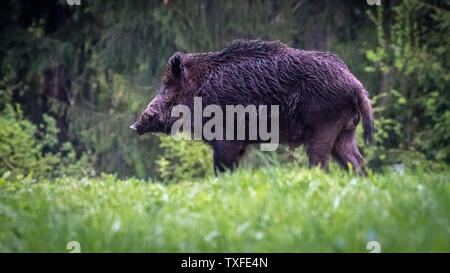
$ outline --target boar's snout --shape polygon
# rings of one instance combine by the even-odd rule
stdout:
[[[130,128],[134,131],[137,132],[137,128],[135,124],[133,124],[128,127]]]
[[[145,133],[160,132],[161,130],[160,122],[156,116],[147,114],[148,113],[144,113],[141,117],[138,118],[134,124],[130,125],[129,129],[130,128],[139,135],[141,135]]]
[[[141,135],[145,132],[140,128],[140,126],[136,124],[139,122],[136,122],[129,126],[129,128],[130,128],[139,135]]]
[[[141,135],[147,132],[148,122],[149,119],[146,114],[143,114],[128,128],[130,128],[139,135]]]

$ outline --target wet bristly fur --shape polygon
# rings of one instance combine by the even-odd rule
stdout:
[[[177,104],[185,104],[192,108],[194,96],[202,97],[203,105],[215,104],[225,108],[225,105],[279,105],[280,113],[280,143],[296,147],[302,144],[306,146],[311,165],[318,165],[328,169],[328,159],[331,154],[345,169],[350,162],[356,169],[361,165],[363,158],[358,149],[355,138],[356,127],[362,117],[364,133],[363,137],[366,143],[373,143],[373,114],[367,92],[363,86],[349,70],[345,63],[334,54],[328,52],[299,50],[291,48],[280,42],[267,42],[256,40],[236,40],[223,50],[219,52],[185,54],[176,52],[169,60],[164,80],[158,95],[150,104],[136,123],[139,133],[159,131],[168,133],[174,120],[170,116],[170,109]],[[234,169],[246,146],[254,141],[223,141],[208,141],[214,150],[214,162],[215,170]]]

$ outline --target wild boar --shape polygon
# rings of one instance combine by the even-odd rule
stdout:
[[[363,137],[366,144],[372,143],[374,130],[373,113],[367,91],[349,70],[345,63],[334,54],[327,52],[294,49],[278,41],[236,40],[220,52],[196,53],[187,54],[178,52],[170,56],[160,90],[131,128],[139,134],[150,132],[170,133],[172,125],[180,118],[170,114],[176,105],[185,105],[193,110],[195,98],[201,98],[203,106],[216,105],[225,110],[227,105],[258,106],[264,105],[277,106],[280,112],[277,118],[280,143],[295,148],[301,145],[305,145],[311,166],[318,165],[327,170],[329,157],[331,154],[343,168],[347,169],[350,162],[356,170],[363,163],[363,157],[357,147],[355,136],[356,127],[362,117],[364,133]],[[202,139],[213,148],[214,167],[215,173],[234,169],[248,144],[266,142],[261,139],[216,139],[210,140]],[[208,121],[208,117],[202,117],[202,125]],[[246,123],[246,137],[251,126]]]

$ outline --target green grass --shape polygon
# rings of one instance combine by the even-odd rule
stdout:
[[[67,252],[66,243],[74,240],[80,243],[82,252],[333,252],[368,252],[365,245],[374,239],[380,243],[382,252],[450,252],[450,188],[448,171],[431,173],[420,171],[407,171],[403,174],[396,173],[376,174],[367,178],[351,176],[343,172],[325,173],[317,169],[311,170],[273,167],[250,171],[241,170],[236,173],[198,181],[167,185],[132,179],[123,181],[107,175],[93,179],[81,179],[63,178],[52,181],[36,181],[25,179],[16,182],[0,181],[0,252]]]

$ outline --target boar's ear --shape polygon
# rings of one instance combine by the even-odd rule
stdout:
[[[182,79],[184,69],[182,59],[183,53],[179,52],[177,52],[171,56],[168,62],[169,65],[173,75],[177,78],[180,79]]]

